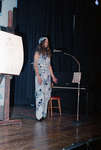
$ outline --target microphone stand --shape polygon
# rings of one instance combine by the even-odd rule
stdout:
[[[80,119],[79,110],[80,96],[80,82],[78,82],[78,91],[77,104],[77,109],[76,120],[74,121],[74,125],[79,126],[80,124]],[[76,57],[72,55],[65,52],[63,52],[65,56],[66,55],[72,57],[75,62],[77,63],[78,67],[78,71],[80,74],[80,63]],[[55,48],[53,52],[62,52],[62,50],[57,50]]]
[[[78,92],[77,105],[77,114],[76,118],[75,125],[79,126],[80,124],[80,119],[79,110],[80,96],[80,82],[78,82]],[[65,52],[64,54],[69,56],[73,58],[78,65],[78,71],[80,74],[80,63],[77,59],[77,58],[72,55]]]

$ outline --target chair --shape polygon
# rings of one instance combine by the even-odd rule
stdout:
[[[48,106],[48,116],[50,112],[51,114],[51,118],[53,115],[53,109],[58,109],[61,117],[61,98],[58,96],[52,96],[49,101]],[[53,101],[57,101],[57,107],[56,104],[54,107],[53,105]]]

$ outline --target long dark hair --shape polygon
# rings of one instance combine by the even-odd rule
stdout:
[[[38,51],[38,53],[44,55],[42,56],[48,55],[46,56],[51,57],[51,51],[48,43],[48,47],[45,47],[44,44],[46,39],[42,41],[37,47],[36,51]]]

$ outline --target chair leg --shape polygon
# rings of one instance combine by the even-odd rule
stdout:
[[[58,102],[60,115],[61,117],[61,108],[60,99],[58,99]]]
[[[49,115],[50,114],[52,118],[53,114],[53,106],[52,99],[49,100],[48,109],[48,117]],[[59,111],[61,117],[61,105],[60,98],[56,99],[57,98],[53,99],[58,101],[58,107],[57,107]]]
[[[49,100],[48,107],[48,118],[49,116],[50,110],[49,106],[50,108],[50,102]]]
[[[53,114],[52,111],[52,100],[50,100],[50,104],[51,110],[51,118]]]

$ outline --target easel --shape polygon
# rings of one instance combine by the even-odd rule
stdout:
[[[0,103],[0,125],[6,125],[17,124],[21,125],[22,124],[21,120],[10,120],[9,115],[10,111],[9,107],[10,103],[10,81],[12,77],[12,76],[16,75],[20,75],[21,70],[23,65],[23,50],[22,37],[14,35],[14,30],[12,25],[13,21],[13,14],[11,10],[8,13],[8,23],[7,32],[1,31],[0,32],[0,66],[0,78],[1,76],[0,83],[1,87],[0,92],[1,92]]]
[[[0,104],[0,108],[2,108],[2,111],[0,111],[0,125],[6,125],[17,124],[21,125],[22,124],[21,120],[10,120],[9,115],[10,111],[9,107],[10,103],[10,81],[12,77],[12,76],[16,75],[20,75],[21,70],[23,65],[23,50],[22,37],[14,35],[13,18],[13,12],[14,11],[10,10],[8,12],[8,23],[7,32],[0,31],[0,45],[1,43],[0,51],[1,49],[0,58],[0,66],[1,64],[0,71],[0,76],[2,76],[2,78],[0,82],[1,85],[2,83],[1,92],[1,98],[2,102]]]

